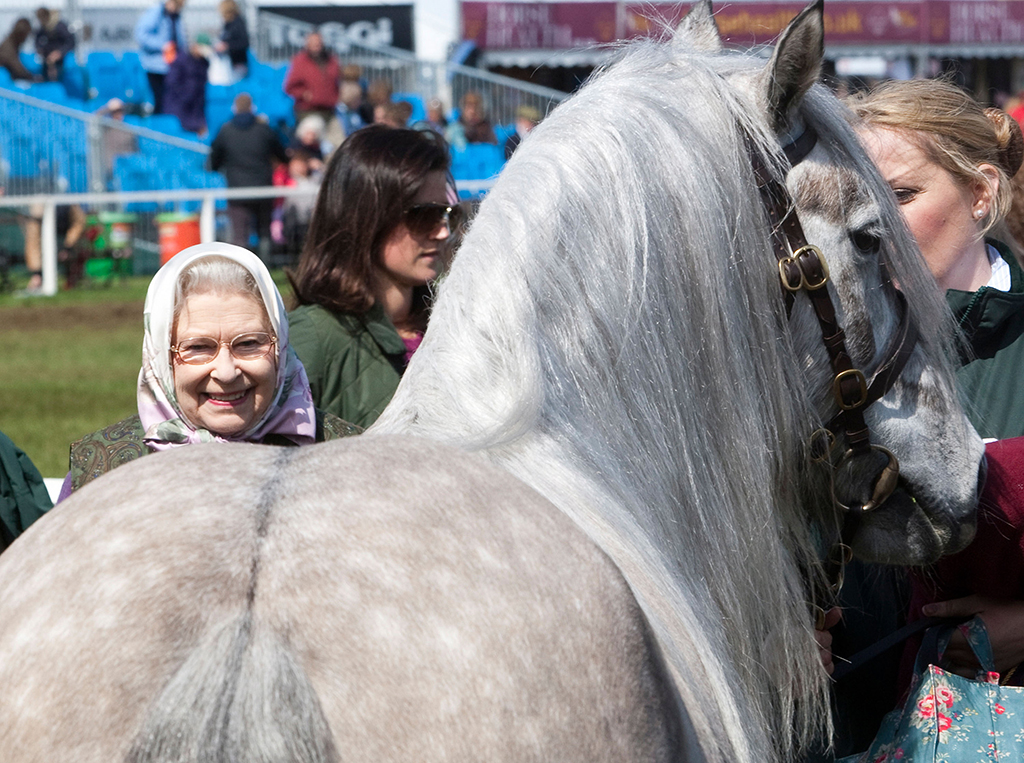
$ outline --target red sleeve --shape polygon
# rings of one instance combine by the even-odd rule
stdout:
[[[933,569],[915,577],[915,603],[920,604],[975,594],[998,598],[1024,599],[1024,436],[990,443],[986,448],[988,475],[979,501],[978,528],[974,541],[963,551],[940,560]]]
[[[302,74],[302,62],[298,54],[293,60],[289,68],[283,85],[283,89],[285,93],[294,99],[298,99],[301,95],[304,88],[304,80]]]

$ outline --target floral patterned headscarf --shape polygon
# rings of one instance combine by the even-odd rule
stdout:
[[[151,450],[166,450],[176,446],[209,441],[260,441],[269,434],[283,435],[299,445],[315,442],[315,415],[309,383],[304,368],[289,345],[287,315],[281,296],[264,264],[252,252],[237,246],[217,242],[189,247],[172,257],[155,275],[148,289],[144,311],[143,362],[138,384],[137,401],[146,444]],[[170,348],[173,329],[176,287],[186,269],[198,260],[211,256],[226,258],[244,267],[255,280],[277,341],[277,374],[275,395],[272,403],[262,417],[248,430],[236,436],[226,438],[197,427],[184,416],[176,398]]]

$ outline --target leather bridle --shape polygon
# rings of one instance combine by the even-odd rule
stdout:
[[[898,460],[889,450],[872,442],[863,412],[892,388],[917,345],[919,333],[902,291],[894,289],[900,325],[882,355],[884,359],[869,379],[854,363],[846,347],[845,334],[837,319],[835,307],[827,287],[829,272],[825,257],[819,248],[808,243],[785,185],[770,172],[762,157],[748,137],[747,146],[762,201],[771,229],[771,240],[786,301],[787,314],[791,313],[797,293],[806,293],[817,318],[833,372],[832,392],[840,411],[811,436],[810,450],[812,459],[829,466],[833,502],[844,518],[840,538],[828,554],[825,565],[829,599],[834,602],[842,585],[843,569],[852,556],[850,543],[863,514],[881,505],[896,489],[899,473]],[[846,505],[835,496],[834,472],[850,465],[854,459],[873,452],[882,455],[887,462],[875,482],[871,498],[860,505]],[[782,148],[792,168],[806,158],[817,143],[817,133],[807,124],[802,134]],[[841,434],[846,443],[847,449],[834,457],[836,438]],[[822,627],[826,607],[819,604],[816,627]],[[889,270],[883,258],[880,264],[884,275]]]

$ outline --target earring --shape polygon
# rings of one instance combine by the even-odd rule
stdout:
[[[979,219],[983,217],[985,213],[983,209],[977,209],[974,213],[974,217]]]

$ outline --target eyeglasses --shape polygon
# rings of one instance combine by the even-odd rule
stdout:
[[[227,347],[232,357],[238,360],[255,360],[266,356],[276,344],[277,340],[273,335],[261,332],[239,334],[229,342],[222,342],[210,337],[196,337],[188,338],[171,347],[171,352],[179,358],[181,362],[192,365],[201,365],[213,362],[219,354],[221,346]]]
[[[410,232],[414,235],[426,236],[435,232],[443,225],[451,229],[458,225],[461,215],[461,209],[456,206],[452,206],[436,203],[424,203],[411,206],[404,211],[404,221]]]

